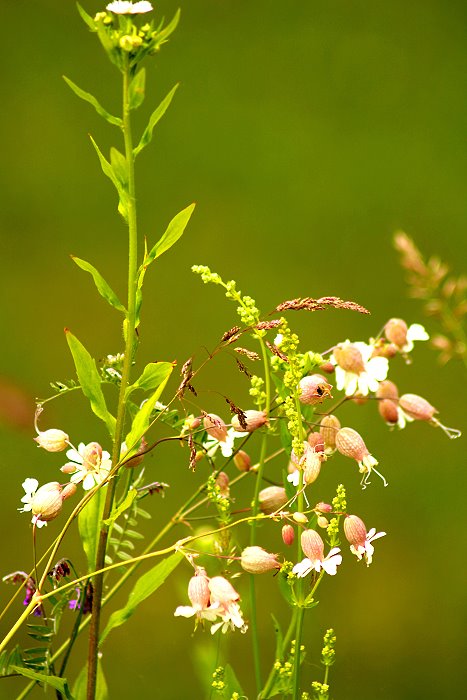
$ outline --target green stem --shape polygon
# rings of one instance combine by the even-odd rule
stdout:
[[[129,94],[130,74],[127,60],[123,76],[123,128],[125,147],[125,154],[128,173],[128,204],[129,254],[128,277],[128,305],[126,323],[124,328],[125,338],[125,351],[123,364],[112,458],[112,465],[119,463],[121,444],[123,440],[126,408],[125,395],[130,379],[130,374],[133,357],[136,317],[137,254],[138,248],[134,165],[134,161],[130,115]],[[89,636],[87,700],[94,700],[96,691],[98,642],[103,591],[103,575],[97,575],[94,580],[94,589],[93,610]],[[108,528],[103,528],[100,532],[96,560],[96,571],[104,567],[108,536]],[[110,517],[114,501],[117,479],[113,478],[108,484],[103,516],[104,520]]]
[[[300,651],[303,627],[305,608],[299,608],[297,615],[295,637],[294,671],[293,680],[293,700],[299,700],[300,696],[300,659],[301,651]]]
[[[292,612],[292,617],[281,647],[282,657],[283,659],[286,654],[294,633],[296,626],[296,618],[299,610],[295,607]],[[265,685],[258,698],[264,698],[268,696],[273,686],[277,672],[273,664]]]

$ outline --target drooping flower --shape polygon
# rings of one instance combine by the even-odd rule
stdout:
[[[288,469],[289,473],[287,480],[297,487],[300,482],[300,471],[303,471],[303,484],[308,485],[314,482],[318,477],[320,472],[322,459],[319,453],[307,442],[303,442],[304,451],[299,459],[292,450],[291,458]]]
[[[373,541],[386,535],[385,531],[377,533],[375,528],[371,528],[369,532],[366,531],[366,527],[362,520],[357,515],[347,515],[344,521],[344,531],[346,538],[350,545],[351,552],[356,555],[358,560],[365,558],[368,567],[371,564],[374,551]]]
[[[175,611],[174,615],[188,618],[195,616],[197,625],[204,620],[215,621],[218,615],[217,606],[210,606],[210,600],[209,579],[203,567],[197,567],[194,575],[190,580],[188,586],[188,596],[192,605],[190,606],[178,606]]]
[[[50,452],[56,452],[63,451],[69,444],[69,436],[63,431],[59,429],[52,429],[54,428],[43,431],[38,431],[38,436],[33,439],[37,442],[38,446]]]
[[[258,574],[265,573],[280,568],[280,565],[277,560],[277,555],[268,552],[261,547],[257,546],[249,546],[242,550],[240,562],[243,569],[247,572],[253,574]]]
[[[287,503],[288,499],[285,489],[279,486],[269,486],[261,490],[258,496],[259,504],[261,512],[267,515],[279,511],[279,509]]]
[[[230,629],[234,630],[237,628],[244,632],[248,629],[244,621],[240,607],[238,603],[240,597],[228,580],[221,576],[217,576],[209,579],[209,585],[211,606],[216,606],[217,613],[223,620],[211,626],[211,633],[214,634],[219,628],[224,633]]]
[[[77,484],[82,483],[84,490],[89,490],[101,483],[109,474],[111,467],[111,461],[109,452],[103,450],[99,443],[92,442],[88,444],[80,443],[77,450],[73,448],[66,452],[69,462],[61,468],[62,472],[71,474],[71,482]]]
[[[134,3],[130,1],[122,0],[114,0],[114,2],[109,3],[106,7],[107,10],[115,14],[143,14],[153,10],[151,3],[145,0],[141,0]]]
[[[378,384],[386,378],[388,370],[388,361],[386,357],[373,356],[374,346],[361,342],[352,343],[347,339],[344,343],[340,343],[333,351],[331,362],[335,365],[336,385],[337,390],[345,390],[346,396],[352,396],[357,393],[362,396],[367,396],[369,392],[376,392]]]
[[[342,563],[342,555],[339,554],[341,548],[333,547],[325,558],[324,553],[324,543],[319,534],[315,530],[309,529],[302,532],[301,539],[301,546],[306,558],[294,566],[292,570],[298,577],[305,577],[313,570],[319,573],[322,569],[331,576],[337,574],[337,567]]]
[[[424,341],[429,340],[429,336],[422,325],[418,324],[412,324],[408,327],[404,319],[392,318],[385,324],[384,333],[388,341],[394,344],[400,353],[408,353],[414,348],[414,341]]]
[[[21,512],[32,512],[33,516],[31,522],[35,525],[40,528],[46,525],[51,520],[58,516],[61,510],[63,501],[61,485],[57,482],[51,482],[39,488],[39,482],[33,478],[27,478],[22,484],[25,494],[20,501],[25,505],[18,510]]]
[[[326,398],[330,398],[332,386],[321,374],[313,374],[302,378],[299,383],[300,393],[299,398],[300,402],[306,405],[315,405],[323,402]]]
[[[263,411],[252,410],[248,410],[244,412],[246,427],[242,428],[238,415],[233,415],[231,423],[235,431],[239,432],[243,431],[249,433],[253,432],[263,426],[268,424],[267,414]]]
[[[387,486],[387,482],[383,475],[374,468],[378,465],[378,461],[371,455],[359,433],[353,429],[348,427],[344,427],[339,430],[336,435],[336,448],[343,455],[356,460],[358,464],[359,470],[363,475],[361,483],[364,489],[368,485],[371,472],[374,471],[382,479],[385,486]]]
[[[391,381],[387,380],[381,382],[376,393],[376,398],[379,399],[378,404],[378,409],[381,416],[389,426],[397,425],[399,429],[403,429],[407,423],[414,420],[399,404],[399,398],[397,386]]]

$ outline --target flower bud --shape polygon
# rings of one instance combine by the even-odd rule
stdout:
[[[359,374],[365,370],[363,358],[359,348],[350,343],[343,346],[337,346],[333,351],[333,355],[337,363],[343,370],[357,374]]]
[[[334,373],[335,369],[334,365],[331,362],[327,361],[329,362],[325,362],[319,366],[319,369],[327,374],[331,374]]]
[[[68,462],[60,468],[60,471],[65,474],[72,474],[76,472],[77,468],[77,464],[74,462]]]
[[[275,486],[270,486],[261,490],[258,497],[259,499],[260,510],[265,514],[270,514],[280,509],[288,500],[285,489],[283,487]]]
[[[319,502],[315,507],[314,510],[323,513],[331,513],[333,509],[332,505],[323,502]]]
[[[220,417],[215,414],[206,414],[203,419],[203,425],[207,433],[212,437],[216,439],[220,442],[225,442],[227,435],[227,428],[224,422]]]
[[[260,428],[264,425],[269,423],[265,411],[248,410],[244,412],[246,427],[242,427],[238,416],[234,415],[231,422],[234,429],[239,432],[248,432],[250,433]]]
[[[305,524],[309,521],[307,517],[304,513],[297,511],[298,512],[294,512],[292,516],[294,521],[298,523],[299,524]]]
[[[390,359],[394,357],[398,352],[398,348],[395,344],[391,343],[380,343],[375,344],[372,355],[372,357],[385,357],[386,359]]]
[[[265,573],[280,567],[276,554],[269,553],[261,547],[257,546],[251,546],[246,548],[242,551],[240,563],[243,569],[247,572],[253,574],[258,574]]]
[[[229,484],[230,480],[228,476],[225,472],[221,471],[218,475],[216,479],[216,484],[220,490],[220,495],[223,497],[228,498],[230,494]]]
[[[407,341],[407,332],[408,328],[406,323],[401,319],[395,318],[391,318],[386,324],[384,328],[384,332],[385,336],[389,342],[395,344],[399,349],[406,345]]]
[[[318,453],[323,453],[325,445],[324,444],[324,439],[321,433],[312,431],[308,434],[307,439],[308,444]]]
[[[378,409],[381,416],[386,423],[390,425],[394,425],[398,423],[399,417],[398,409],[396,404],[392,400],[388,399],[384,399],[378,402]]]
[[[320,425],[320,433],[323,439],[325,450],[328,454],[336,449],[336,433],[341,429],[341,424],[338,418],[333,415],[327,415],[322,418]]]
[[[381,399],[389,399],[393,401],[397,402],[399,398],[399,395],[397,387],[394,382],[389,380],[385,380],[380,382],[378,388],[376,392],[376,398]]]
[[[194,608],[200,609],[201,610],[206,608],[209,604],[210,597],[209,580],[204,569],[201,567],[197,567],[195,574],[190,580],[188,586],[188,596]]]
[[[325,516],[320,515],[320,516],[317,517],[317,524],[320,528],[325,529],[328,527],[329,523],[329,522]]]
[[[129,53],[140,46],[143,42],[142,38],[136,35],[125,35],[120,38],[119,42],[120,48]]]
[[[293,526],[290,524],[285,524],[282,528],[282,539],[285,545],[290,546],[293,544],[295,537],[295,532]]]
[[[38,431],[38,436],[34,440],[39,444],[37,445],[49,452],[61,452],[69,446],[69,436],[64,431],[57,429],[48,429],[47,431]]]
[[[405,394],[399,398],[399,405],[407,415],[416,420],[420,420],[429,421],[433,419],[434,415],[437,411],[430,403],[420,396],[413,394]]]
[[[351,545],[358,546],[364,546],[366,541],[367,531],[364,523],[357,515],[348,515],[344,520],[344,533],[347,540]]]
[[[63,487],[61,495],[63,501],[72,496],[76,493],[77,489],[77,484],[73,483],[70,482]]]
[[[251,460],[248,454],[244,450],[240,450],[234,455],[233,460],[234,464],[239,471],[244,472],[249,471],[251,464]]]
[[[318,533],[315,530],[309,529],[302,532],[301,537],[301,546],[305,556],[313,562],[317,560],[322,560],[324,556],[324,542]]]
[[[321,459],[318,453],[316,453],[314,449],[310,448],[307,454],[304,467],[304,483],[308,485],[313,483],[318,477],[320,473],[321,465]]]
[[[331,393],[332,385],[329,384],[324,377],[318,374],[314,374],[302,378],[299,383],[300,393],[299,399],[301,403],[308,405],[314,405],[323,402],[326,398],[331,397]]]
[[[34,516],[43,521],[47,522],[52,520],[58,516],[62,508],[62,486],[57,482],[50,482],[39,488],[33,496],[31,502],[31,509]]]

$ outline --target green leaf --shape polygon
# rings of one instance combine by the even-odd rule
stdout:
[[[184,558],[183,554],[179,552],[175,552],[141,576],[136,583],[129,595],[127,603],[125,607],[112,613],[99,641],[100,646],[107,637],[111,630],[125,623],[133,614],[139,604],[145,600],[159,588]]]
[[[130,508],[133,502],[137,495],[137,490],[133,488],[128,491],[126,496],[122,502],[117,508],[113,510],[109,518],[105,520],[103,520],[103,524],[110,527],[119,516],[129,508]]]
[[[282,650],[283,646],[283,636],[280,624],[275,616],[271,613],[272,620],[273,622],[276,641],[275,655],[275,659],[282,661],[283,659],[283,654]]]
[[[168,362],[163,362],[159,363],[154,363],[161,365],[161,380],[159,385],[150,398],[145,401],[133,419],[130,431],[126,437],[125,441],[129,451],[126,456],[129,456],[136,448],[147,429],[150,421],[150,417],[156,403],[160,397],[165,387],[173,369],[174,365]]]
[[[111,147],[110,151],[111,161],[111,166],[115,175],[122,187],[124,187],[127,192],[128,190],[128,179],[129,181],[127,161],[125,157],[117,148]]]
[[[75,94],[79,97],[93,106],[98,114],[112,124],[121,127],[122,129],[123,125],[122,119],[112,115],[104,109],[93,95],[83,90],[72,81],[65,76],[62,76],[65,81]]]
[[[145,96],[145,85],[146,75],[145,68],[142,68],[134,77],[131,82],[129,88],[129,106],[131,110],[137,109],[141,105],[144,100]]]
[[[288,604],[292,606],[296,606],[294,593],[291,584],[288,579],[286,574],[279,572],[278,577],[277,575],[279,589],[282,595]]]
[[[192,203],[176,215],[170,222],[164,234],[153,247],[145,259],[143,264],[146,266],[153,262],[158,257],[168,250],[177,242],[184,232],[196,205]]]
[[[245,697],[239,682],[233,669],[230,664],[226,664],[224,671],[224,675],[223,680],[225,684],[225,688],[224,692],[226,697],[231,697],[234,692],[238,693],[240,697]]]
[[[66,679],[61,678],[59,677],[38,672],[26,667],[12,665],[8,670],[12,673],[16,673],[29,679],[48,685],[57,690],[68,700],[73,700],[73,697],[70,692]]]
[[[79,381],[83,392],[90,402],[91,408],[95,415],[105,422],[111,436],[114,436],[116,420],[110,413],[107,408],[101,385],[101,379],[94,360],[79,340],[67,329],[65,329],[66,336],[69,347],[72,354]]]
[[[77,8],[79,13],[83,20],[88,26],[92,32],[97,32],[96,28],[95,23],[92,17],[83,9],[81,5],[77,2]]]
[[[179,22],[181,12],[178,8],[173,18],[166,27],[159,32],[157,36],[158,44],[159,45],[165,42],[167,39],[173,32],[176,28]]]
[[[133,150],[135,158],[140,152],[152,139],[153,130],[168,108],[171,102],[177,88],[179,87],[177,83],[154,111],[150,118],[147,126],[142,135],[138,145]]]
[[[78,526],[80,535],[88,564],[88,573],[92,573],[95,569],[97,548],[99,536],[102,524],[102,518],[105,502],[106,488],[100,488],[80,512],[78,518]]]
[[[73,696],[74,700],[86,700],[87,696],[87,680],[88,668],[87,663],[81,670],[77,678],[73,687]],[[96,684],[96,700],[108,700],[108,689],[100,660],[98,660]]]
[[[94,280],[94,282],[98,291],[105,300],[112,306],[118,310],[126,314],[126,309],[108,284],[95,267],[94,267],[89,263],[75,256],[71,256],[72,260],[82,269],[90,273]]]
[[[111,181],[114,185],[119,195],[119,211],[124,218],[127,219],[127,213],[128,194],[125,188],[121,183],[112,166],[107,160],[100,150],[93,138],[90,136],[91,141],[97,153],[103,172]]]
[[[128,394],[132,391],[139,388],[148,391],[154,390],[166,379],[167,373],[167,365],[172,366],[171,363],[163,362],[150,362],[144,369],[140,377],[128,388],[127,392]]]

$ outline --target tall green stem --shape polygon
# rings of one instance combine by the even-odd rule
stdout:
[[[128,204],[129,254],[128,279],[128,310],[125,328],[125,350],[118,404],[115,434],[113,446],[112,462],[113,466],[119,461],[124,432],[126,405],[125,400],[126,390],[129,384],[135,337],[136,317],[136,300],[138,247],[133,147],[130,116],[129,93],[130,73],[127,61],[123,75],[123,129],[128,179]],[[87,700],[94,700],[96,691],[98,642],[103,591],[103,575],[101,574],[94,578],[94,589],[93,610],[89,636]],[[108,536],[107,527],[100,530],[96,561],[96,571],[104,567]],[[110,517],[114,501],[117,478],[113,478],[108,484],[103,516],[104,520]]]

